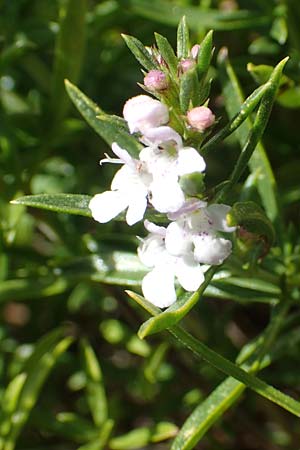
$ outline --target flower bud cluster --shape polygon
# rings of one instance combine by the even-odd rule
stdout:
[[[226,215],[231,207],[224,205],[209,205],[195,198],[189,198],[183,190],[180,178],[192,174],[202,174],[206,168],[205,161],[195,148],[184,145],[182,137],[169,125],[169,109],[165,104],[146,95],[139,95],[128,100],[124,105],[123,116],[128,125],[130,133],[138,133],[138,137],[143,146],[137,158],[133,158],[126,149],[121,148],[115,141],[112,145],[112,150],[117,158],[106,157],[100,163],[113,163],[122,165],[113,178],[110,190],[94,196],[89,205],[94,219],[102,223],[106,223],[127,209],[126,220],[129,226],[143,219],[147,206],[150,206],[160,213],[165,213],[170,221],[167,227],[158,226],[145,220],[145,226],[149,234],[140,244],[138,254],[142,262],[151,269],[142,281],[142,288],[145,298],[157,306],[166,307],[176,301],[175,280],[186,290],[192,292],[198,289],[203,282],[206,265],[219,265],[231,254],[231,241],[218,236],[218,231],[229,232],[234,230],[226,225]],[[202,130],[211,124],[212,117],[200,107],[190,111],[189,121],[191,126]]]

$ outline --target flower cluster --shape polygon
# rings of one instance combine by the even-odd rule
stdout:
[[[169,109],[165,104],[146,95],[140,95],[127,100],[122,113],[128,125],[130,133],[137,133],[143,147],[137,158],[133,158],[126,149],[121,148],[116,142],[112,144],[112,150],[117,158],[106,157],[99,164],[108,162],[122,165],[113,178],[110,190],[94,196],[89,205],[95,220],[105,223],[127,209],[126,220],[129,226],[143,219],[147,206],[151,206],[160,213],[166,213],[170,222],[167,227],[159,226],[146,220],[145,226],[150,235],[141,241],[138,252],[141,261],[152,270],[143,278],[142,287],[144,297],[157,306],[166,307],[176,301],[175,278],[184,289],[192,292],[198,289],[204,279],[204,272],[207,266],[220,264],[231,254],[231,242],[217,235],[219,231],[230,232],[234,230],[226,225],[226,215],[230,208],[226,205],[212,205],[208,206],[206,202],[187,196],[180,182],[182,176],[203,173],[206,167],[204,159],[194,147],[184,146],[182,137],[169,125]],[[210,110],[204,106],[194,108],[188,112],[187,119],[191,126],[201,132],[212,125],[214,117]]]

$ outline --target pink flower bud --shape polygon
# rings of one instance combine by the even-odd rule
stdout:
[[[190,110],[187,114],[187,120],[190,126],[201,132],[203,132],[212,125],[215,121],[215,116],[209,108],[204,106],[199,106],[201,107],[196,107]]]
[[[190,70],[194,67],[195,67],[196,63],[194,59],[183,59],[179,64],[179,69],[181,73],[184,73]]]
[[[200,48],[200,45],[199,44],[195,44],[192,48],[191,50],[191,54],[192,58],[196,60],[197,59]]]
[[[144,85],[149,89],[155,91],[159,91],[167,89],[168,85],[168,81],[166,76],[162,71],[158,70],[151,70],[144,78]]]

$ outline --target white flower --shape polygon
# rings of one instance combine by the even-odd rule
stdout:
[[[196,172],[203,172],[205,169],[205,161],[193,147],[183,147],[182,140],[179,134],[174,130],[167,126],[160,126],[162,127],[152,128],[145,131],[142,137],[143,142],[150,147],[144,148],[140,153],[140,159],[147,164],[148,169],[151,173],[153,177],[151,189],[151,202],[155,209],[160,212],[175,212],[183,206],[185,201],[185,196],[183,191],[179,184],[179,178],[180,176]]]
[[[222,264],[225,259],[230,255],[232,248],[231,241],[217,236],[217,231],[230,232],[234,231],[236,227],[229,227],[226,222],[226,216],[230,209],[230,206],[219,204],[214,204],[207,207],[205,203],[192,199],[186,203],[182,209],[173,214],[169,214],[169,218],[173,220],[167,227],[165,239],[165,245],[168,252],[176,257],[191,252],[197,262],[204,264],[215,265]]]
[[[127,121],[130,133],[139,132],[143,132],[149,128],[153,128],[165,124],[169,121],[169,112],[167,106],[158,100],[156,100],[149,96],[145,95],[139,95],[128,100],[125,104],[123,110],[123,115],[125,120]]]
[[[165,244],[166,228],[158,226],[145,220],[145,227],[151,233],[148,237],[144,239],[138,249],[138,254],[141,262],[152,269],[144,278],[142,282],[142,288],[143,294],[148,301],[159,307],[164,308],[169,306],[176,301],[175,277],[184,289],[194,293],[204,281],[204,270],[194,258],[192,253],[188,253],[178,256],[171,255],[167,250]]]
[[[111,191],[107,191],[96,195],[90,200],[89,207],[94,219],[101,223],[105,223],[109,221],[127,208],[126,221],[131,226],[143,218],[147,205],[147,198],[149,190],[149,186],[152,181],[152,176],[147,170],[146,165],[130,156],[128,152],[120,147],[116,143],[112,143],[112,151],[118,156],[118,159],[106,158],[100,162],[108,162],[124,164],[122,168],[115,174],[111,184]]]

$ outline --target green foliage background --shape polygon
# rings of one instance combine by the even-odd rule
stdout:
[[[106,0],[99,2],[88,0],[1,0],[0,5],[0,301],[1,312],[0,341],[1,450],[100,449],[166,449],[187,417],[224,378],[222,374],[182,349],[165,332],[142,341],[136,335],[141,322],[148,317],[124,292],[124,286],[137,290],[142,273],[135,258],[136,236],[144,233],[141,224],[129,229],[119,222],[100,225],[88,218],[54,213],[10,204],[10,200],[24,195],[61,192],[93,195],[107,189],[114,171],[113,167],[99,168],[98,161],[110,149],[86,123],[71,104],[64,87],[64,77],[76,84],[106,112],[120,115],[126,99],[141,92],[137,84],[143,77],[138,65],[121,38],[121,33],[133,35],[147,45],[153,44],[155,31],[167,37],[175,47],[177,22],[185,14],[191,30],[191,43],[198,43],[209,29],[214,29],[215,54],[224,46],[228,47],[231,61],[246,96],[267,79],[273,66],[287,54],[290,58],[263,142],[276,177],[283,221],[287,226],[285,271],[299,277],[299,240],[300,160],[299,156],[300,58],[300,7],[297,0],[268,1]],[[271,306],[277,302],[280,291],[271,278],[268,285],[251,284],[241,278],[213,285],[183,324],[193,335],[230,360],[234,360],[242,346],[261,333],[268,323]],[[297,450],[299,446],[299,419],[248,390],[240,402],[233,408],[192,448],[232,450]],[[299,291],[295,288],[295,305],[287,320],[295,328],[279,345],[274,364],[263,372],[263,379],[299,399]],[[228,176],[239,151],[240,130],[207,155],[208,185],[213,186]],[[223,125],[235,104],[224,88],[223,71],[214,58],[211,73],[213,85],[210,105]],[[255,177],[249,176],[241,189],[244,199],[260,199]],[[275,250],[272,266],[280,266]],[[179,441],[172,449],[186,448]],[[213,415],[212,424],[222,412]],[[233,201],[240,193],[233,191]]]

